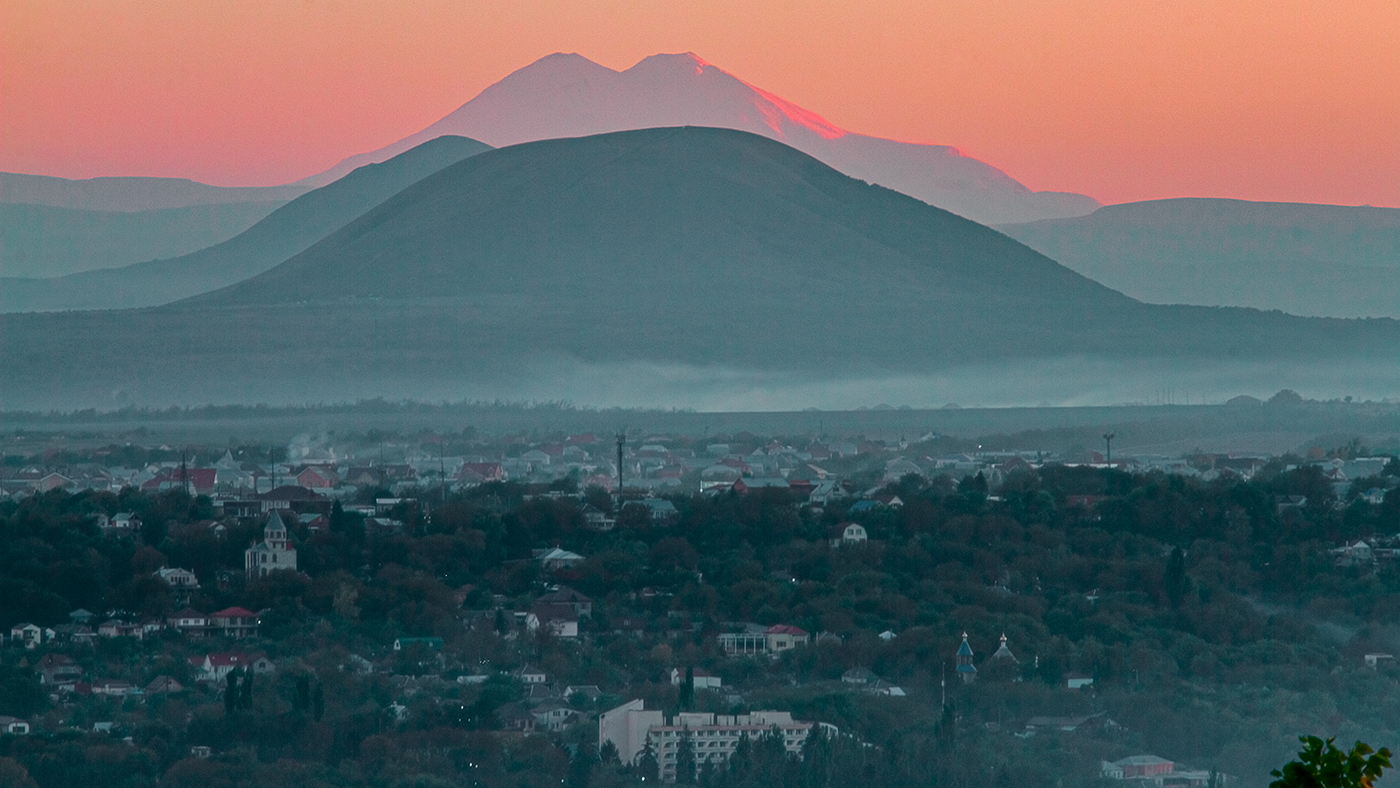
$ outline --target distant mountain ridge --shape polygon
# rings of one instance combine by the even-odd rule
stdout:
[[[983,223],[1025,221],[1087,214],[1099,205],[1091,197],[1059,192],[1033,192],[997,168],[963,155],[951,146],[904,143],[849,132],[805,109],[739,79],[691,53],[654,55],[619,73],[576,54],[554,53],[514,72],[426,129],[380,150],[348,158],[334,168],[300,182],[316,186],[359,165],[389,156],[434,136],[457,133],[499,147],[551,138],[585,136],[623,130],[687,125],[737,129],[769,137],[796,148],[853,177],[877,183]]]
[[[52,277],[182,255],[228,240],[285,203],[275,202],[214,203],[136,212],[83,210],[42,205],[0,203],[0,277]]]
[[[1308,319],[1249,310],[1145,305],[1093,282],[1000,233],[892,190],[864,183],[766,137],[733,130],[686,127],[635,131],[531,143],[480,153],[419,180],[279,265],[231,286],[152,309],[0,315],[0,409],[195,402],[317,402],[379,396],[426,400],[505,397],[575,400],[604,389],[603,403],[649,401],[647,391],[739,386],[727,409],[759,401],[776,385],[816,391],[852,380],[924,388],[925,380],[976,379],[1069,402],[1142,385],[1176,369],[1214,379],[1259,369],[1325,369],[1331,380],[1350,358],[1369,376],[1400,377],[1400,322]]]
[[[87,179],[70,179],[32,174],[0,173],[0,203],[40,205],[63,208],[102,211],[133,212],[179,208],[197,205],[277,201],[287,202],[316,187],[303,184],[290,184],[267,187],[218,187],[182,178],[136,177],[103,177]]]
[[[1000,230],[1082,274],[1143,301],[1278,309],[1292,314],[1340,317],[1400,317],[1400,209],[1263,202],[1207,198],[1184,198],[1106,206],[1085,217],[996,226]]]
[[[464,158],[491,149],[487,145],[461,137],[443,136],[422,144],[387,161],[361,167],[337,181],[296,198],[230,240],[180,257],[44,279],[26,278],[0,278],[0,312],[53,311],[83,309],[119,309],[159,305],[231,284],[261,273],[305,249],[410,184]]]

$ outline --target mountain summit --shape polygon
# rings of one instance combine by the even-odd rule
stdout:
[[[330,170],[302,183],[318,184],[364,164],[384,159],[431,138],[447,134],[467,136],[497,147],[533,141],[657,127],[702,126],[748,131],[786,143],[853,177],[877,183],[982,223],[1029,221],[1085,215],[1098,207],[1093,198],[1059,192],[1033,192],[1000,170],[947,146],[904,143],[852,133],[801,107],[750,84],[691,53],[651,55],[624,71],[615,71],[576,54],[555,53],[506,76],[449,115],[420,132],[380,150],[350,158]]]

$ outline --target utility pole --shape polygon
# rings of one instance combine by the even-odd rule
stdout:
[[[186,452],[182,450],[180,470],[180,478],[183,488],[187,495],[191,495],[190,483],[189,483],[186,459]]]
[[[1110,432],[1102,435],[1106,442],[1106,463],[1110,465],[1112,460],[1111,447],[1111,443],[1116,435]]]

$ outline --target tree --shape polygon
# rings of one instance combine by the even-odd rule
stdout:
[[[590,783],[593,770],[598,761],[598,757],[593,747],[586,745],[580,745],[570,761],[569,770],[566,780],[566,788],[588,788]]]
[[[253,685],[254,675],[245,667],[242,672],[241,687],[240,707],[247,710],[251,710],[253,706]]]
[[[231,716],[238,707],[240,695],[239,689],[238,674],[234,671],[230,671],[226,676],[226,685],[224,693],[224,705],[226,716]]]
[[[678,743],[675,783],[682,785],[690,785],[694,783],[696,775],[696,756],[693,738],[689,730],[684,730]]]
[[[695,700],[694,679],[694,671],[693,667],[687,667],[686,670],[684,683],[680,686],[678,702],[679,706],[682,711],[689,711],[693,709]]]
[[[312,696],[312,712],[314,721],[320,722],[324,714],[325,708],[325,701],[322,683],[318,681],[314,689]]]
[[[294,709],[303,714],[309,712],[311,708],[311,690],[309,678],[305,673],[297,678],[296,687],[296,697],[294,703]]]
[[[1344,753],[1334,745],[1335,736],[1324,741],[1315,736],[1303,736],[1299,738],[1304,745],[1298,759],[1271,773],[1277,779],[1270,784],[1270,788],[1371,788],[1373,782],[1380,777],[1384,769],[1391,767],[1390,751],[1385,748],[1375,751],[1367,744],[1357,741],[1350,752]]]
[[[1187,586],[1185,555],[1180,548],[1176,546],[1170,555],[1164,577],[1164,584],[1165,592],[1170,603],[1174,609],[1179,607],[1185,594]]]
[[[636,764],[636,772],[643,782],[650,781],[655,784],[659,784],[660,769],[654,746],[650,738],[648,738],[646,745]]]

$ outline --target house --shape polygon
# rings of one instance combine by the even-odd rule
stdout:
[[[132,637],[139,640],[144,638],[146,633],[144,627],[139,624],[119,619],[110,619],[102,624],[97,631],[98,636],[106,638],[125,637]]]
[[[1374,562],[1375,556],[1371,545],[1362,539],[1352,543],[1346,544],[1341,547],[1332,549],[1330,553],[1334,556],[1334,564],[1340,567],[1361,566],[1369,565]]]
[[[92,683],[91,688],[92,694],[116,697],[125,697],[131,695],[138,695],[142,693],[141,689],[126,681],[114,680],[100,680]]]
[[[212,748],[207,745],[195,745],[190,747],[190,756],[197,759],[206,759],[210,757],[212,753]]]
[[[392,648],[396,651],[401,651],[415,645],[423,646],[432,650],[442,650],[444,643],[443,639],[439,637],[399,637],[394,640]]]
[[[616,524],[616,520],[597,507],[590,504],[585,504],[580,511],[588,527],[597,530],[604,531],[611,530]]]
[[[870,694],[881,695],[889,697],[905,697],[906,694],[902,688],[882,679],[877,679],[864,687],[864,691]]]
[[[497,709],[496,716],[499,720],[503,730],[525,733],[534,732],[537,722],[535,716],[523,706],[517,703],[506,703]]]
[[[322,491],[330,490],[337,486],[338,480],[334,472],[323,466],[306,466],[296,470],[292,476],[298,486],[311,490]]]
[[[599,700],[603,694],[600,688],[595,685],[570,685],[564,690],[563,697],[567,700],[571,700],[576,696],[580,697],[589,702],[595,702]]]
[[[732,488],[736,493],[745,494],[757,490],[789,490],[790,486],[787,480],[780,477],[746,478],[741,477],[733,483]]]
[[[507,480],[508,475],[501,463],[491,462],[464,463],[458,475],[459,481],[465,485],[473,486],[490,482],[503,482]]]
[[[546,631],[556,637],[563,638],[577,638],[579,633],[579,623],[577,614],[572,606],[565,604],[536,604],[531,611]]]
[[[286,525],[277,511],[273,511],[264,529],[264,540],[254,545],[245,551],[245,571],[250,578],[266,576],[270,571],[289,570],[295,571],[297,567],[297,553],[288,540]]]
[[[96,634],[90,627],[73,624],[67,624],[53,627],[54,639],[60,642],[85,643],[90,643]]]
[[[802,629],[787,625],[775,625],[766,629],[758,625],[746,625],[744,632],[732,633],[723,633],[718,636],[718,643],[728,656],[764,654],[774,655],[810,642],[810,635]]]
[[[511,674],[519,681],[526,684],[542,684],[546,682],[546,674],[541,670],[532,666],[526,665],[516,670]]]
[[[550,571],[574,567],[584,560],[581,555],[555,547],[551,549],[536,551],[536,559],[546,571]]]
[[[313,534],[328,531],[330,526],[330,521],[327,515],[320,513],[305,513],[298,515],[298,523],[309,532]]]
[[[679,518],[679,512],[673,503],[669,500],[657,498],[645,498],[637,503],[648,508],[652,522],[660,523],[672,521]]]
[[[1068,717],[1046,716],[1033,716],[1026,722],[1026,732],[1030,733],[1055,731],[1072,733],[1082,731],[1117,728],[1117,724],[1107,717],[1105,711],[1094,714]]]
[[[144,690],[144,695],[163,695],[180,693],[184,691],[184,687],[177,680],[167,675],[162,675],[157,677],[146,686]]]
[[[240,607],[233,607],[210,614],[209,619],[209,628],[225,637],[240,639],[250,635],[256,635],[258,625],[257,614]]]
[[[95,614],[85,609],[80,608],[69,613],[70,620],[73,624],[82,625],[89,625],[94,617],[95,619]]]
[[[28,722],[15,717],[0,715],[0,734],[19,735],[28,735],[31,730]]]
[[[569,606],[577,616],[591,616],[593,605],[593,600],[585,595],[565,586],[558,586],[537,599],[535,603],[552,605],[561,604]]]
[[[188,604],[191,595],[200,588],[199,581],[193,571],[185,569],[161,567],[153,574],[168,585],[174,593],[177,605]]]
[[[842,674],[841,681],[846,684],[867,685],[879,680],[878,676],[868,669],[860,668],[854,668],[846,671]]]
[[[188,662],[196,671],[196,681],[218,683],[223,682],[231,671],[247,668],[249,661],[247,656],[238,652],[209,653],[204,657],[191,657]]]
[[[277,669],[275,663],[265,654],[260,653],[255,655],[251,658],[249,666],[255,675],[271,675],[276,673]]]
[[[1080,673],[1072,672],[1065,675],[1067,689],[1080,689],[1084,687],[1093,685],[1094,681],[1093,677]]]
[[[578,716],[577,712],[564,703],[556,701],[547,701],[536,706],[530,711],[536,722],[536,729],[543,729],[551,731],[558,731],[567,726],[569,722]]]
[[[20,623],[12,627],[10,634],[12,641],[19,641],[28,649],[34,649],[43,642],[44,631],[38,626],[31,623]]]
[[[1122,779],[1152,778],[1173,773],[1175,766],[1174,762],[1151,755],[1138,755],[1121,759],[1112,763],[1122,772]]]
[[[51,652],[40,659],[36,665],[35,670],[39,675],[40,683],[47,686],[62,687],[72,687],[82,677],[84,670],[72,658],[66,655]]]
[[[141,528],[141,521],[133,513],[127,512],[119,512],[111,517],[109,521],[107,530],[114,532],[128,532]]]
[[[187,637],[204,637],[210,624],[209,617],[192,608],[186,607],[174,613],[169,614],[166,619],[166,626],[182,633]]]
[[[721,689],[723,680],[719,676],[700,669],[691,669],[694,689]],[[673,685],[680,685],[685,681],[686,671],[679,668],[673,668],[670,673],[670,680]]]
[[[1395,656],[1390,654],[1376,653],[1364,654],[1364,661],[1367,666],[1375,670],[1382,666],[1390,667],[1395,664]]]
[[[866,529],[860,524],[847,521],[834,526],[835,537],[831,539],[831,547],[837,547],[860,544],[867,542],[868,536]]]

